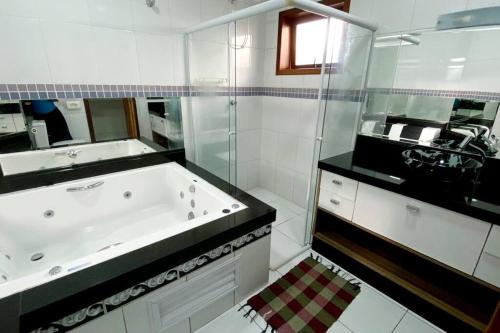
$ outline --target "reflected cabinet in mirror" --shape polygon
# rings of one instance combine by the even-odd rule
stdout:
[[[359,134],[381,137],[391,140],[404,141],[421,145],[469,152],[490,157],[499,157],[500,117],[498,112],[500,101],[500,67],[492,65],[492,59],[498,56],[497,45],[493,46],[491,41],[500,39],[500,29],[461,29],[446,31],[435,31],[378,37],[374,45],[374,50],[367,93],[359,129]]]
[[[0,166],[2,175],[6,176],[49,169],[69,167],[76,165],[183,148],[182,116],[180,98],[119,98],[79,99],[21,100],[0,101]]]

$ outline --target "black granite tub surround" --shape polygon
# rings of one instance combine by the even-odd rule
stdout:
[[[89,307],[99,312],[93,305],[122,292],[145,281],[186,263],[186,259],[199,257],[226,244],[231,243],[272,223],[276,216],[276,210],[192,163],[185,161],[183,165],[189,170],[246,205],[248,208],[223,217],[187,231],[101,263],[0,300],[1,310],[9,304],[19,304],[15,310],[10,307],[10,316],[0,312],[0,332],[31,332]]]
[[[175,161],[182,165],[185,164],[185,151],[184,148],[167,151],[162,151],[146,154],[134,156],[130,156],[93,162],[77,164],[63,167],[10,175],[6,176],[1,174],[0,168],[0,194],[40,187],[53,185],[58,183],[76,180],[122,171],[161,164]]]
[[[404,143],[368,137],[359,135],[355,151],[346,153],[319,161],[319,168],[328,171],[371,185],[422,201],[488,222],[500,225],[500,204],[494,201],[487,201],[490,180],[485,179],[484,174],[481,180],[482,185],[471,202],[467,196],[468,191],[453,191],[436,184],[425,183],[413,180],[408,172],[407,167],[400,156],[402,151],[409,148]],[[498,182],[498,176],[490,182]]]
[[[32,333],[46,333],[57,332],[61,333],[75,328],[87,322],[102,316],[111,311],[147,294],[157,289],[167,285],[192,272],[241,248],[263,237],[271,234],[271,226],[270,223],[232,241],[211,250],[178,266],[168,270],[107,298],[95,303],[50,324],[32,331]]]

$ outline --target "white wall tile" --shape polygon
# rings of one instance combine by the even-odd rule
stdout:
[[[93,25],[113,28],[130,30],[133,29],[133,24],[132,5],[131,0],[87,0],[89,13],[90,23]]]
[[[298,121],[299,127],[297,133],[300,136],[304,138],[315,138],[316,134],[317,116],[319,108],[319,103],[317,99],[303,99],[300,103],[300,108],[298,116]]]
[[[263,129],[261,136],[261,159],[270,162],[274,164],[276,161],[276,152],[278,148],[278,133],[276,132]]]
[[[46,50],[51,75],[53,83],[94,83],[99,82],[96,53],[94,48],[92,27],[87,25],[68,23],[60,23],[43,20],[41,24],[43,35],[44,46]]]
[[[0,0],[0,15],[8,15],[24,17],[31,17],[33,18],[38,17],[37,4],[37,0]]]
[[[237,157],[239,162],[246,162],[260,159],[260,130],[251,130],[247,131],[239,131],[237,134]]]
[[[272,48],[276,49],[277,48],[277,44],[278,24],[278,16],[276,13],[275,19],[272,20],[265,23],[265,34],[266,38],[265,43],[265,48],[271,49]]]
[[[406,31],[410,29],[410,24],[414,8],[415,0],[378,0],[374,2],[371,19],[379,23],[379,29],[376,33],[386,33],[398,31]]]
[[[296,161],[293,165],[293,169],[299,173],[308,174],[312,167],[313,158],[314,146],[315,141],[313,139],[299,138],[298,140]]]
[[[259,186],[260,170],[260,160],[256,161],[253,161],[247,162],[247,187],[248,189],[252,189]]]
[[[174,85],[183,85],[187,84],[186,79],[185,64],[184,41],[184,36],[180,34],[176,34],[171,37],[173,53],[173,64],[174,82],[171,83]]]
[[[274,179],[275,173],[275,169],[274,165],[269,162],[262,160],[260,162],[260,173],[259,177],[260,187],[262,187],[272,192],[276,191],[275,190],[275,185]]]
[[[188,27],[193,26],[201,22],[201,0],[170,0],[170,9],[171,17],[170,17],[173,28],[184,28]]]
[[[141,83],[151,85],[166,85],[172,83],[174,80],[174,67],[172,43],[172,37],[170,36],[135,32],[135,37],[137,45],[138,63]]]
[[[374,4],[374,0],[351,0],[349,12],[354,15],[368,20],[372,19],[372,15],[371,15]]]
[[[39,13],[40,19],[52,20],[53,23],[62,22],[89,24],[89,14],[87,0],[37,0],[37,6]]]
[[[129,31],[95,27],[93,30],[93,37],[98,64],[99,82],[106,84],[140,84],[138,65],[136,45],[134,33]]]
[[[431,28],[435,27],[437,20],[438,16],[447,13],[465,10],[467,0],[417,0],[415,3],[415,8],[414,10],[410,28],[412,29],[418,29]]]
[[[293,202],[303,208],[307,208],[308,198],[308,189],[309,177],[310,176],[298,173],[294,173],[293,188]]]
[[[246,47],[262,48],[262,49],[266,48],[266,41],[267,39],[265,27],[266,29],[265,15],[257,15],[259,16],[254,16],[247,19],[239,20],[236,23],[236,33],[238,44],[242,44],[239,42],[245,40],[245,36],[249,36],[246,39]]]
[[[298,137],[288,134],[284,133],[280,133],[278,137],[278,146],[276,154],[276,162],[278,166],[288,167],[294,163],[295,163],[296,159],[298,141]]]
[[[38,19],[25,18],[9,16],[0,16],[0,39],[3,45],[8,47],[8,52],[2,52],[2,60],[0,63],[0,81],[7,83],[39,83],[50,82],[50,75],[46,57],[45,55],[43,39]]]
[[[275,48],[271,49],[265,49],[264,74],[264,85],[271,87],[282,87],[283,83],[283,76],[276,75],[276,58],[277,54]]]
[[[293,182],[294,176],[293,172],[285,168],[276,168],[275,173],[275,190],[278,195],[288,200],[293,200]]]
[[[472,9],[488,7],[495,6],[500,6],[500,0],[467,0],[467,9]]]
[[[200,2],[201,8],[200,6],[201,14],[201,20],[204,21],[212,19],[223,15],[231,12],[231,4],[229,1],[211,0],[203,0]]]
[[[146,5],[144,0],[131,0],[132,4],[132,8],[134,29],[138,31],[154,33],[168,34],[173,33],[172,25],[170,19],[171,14],[168,0],[156,0],[155,6],[151,8]]]
[[[238,131],[253,130],[261,128],[262,120],[262,98],[255,96],[238,96],[237,99],[236,115],[237,127]]]

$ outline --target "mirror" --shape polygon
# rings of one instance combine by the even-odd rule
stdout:
[[[165,98],[106,98],[84,99],[6,100],[0,101],[0,168],[3,176],[56,168],[67,167],[72,165],[146,154],[175,149],[183,148],[182,114],[180,97]]]
[[[374,44],[374,51],[369,74],[368,91],[358,133],[365,135],[377,136],[393,140],[406,141],[423,145],[462,149],[470,144],[477,146],[489,157],[499,157],[500,117],[498,112],[500,101],[500,68],[496,59],[498,51],[491,41],[500,39],[500,29],[497,27],[487,28],[464,29],[441,31],[429,31],[406,34],[378,36]]]

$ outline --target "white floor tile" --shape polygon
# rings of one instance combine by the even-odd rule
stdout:
[[[306,230],[306,217],[303,215],[298,215],[293,217],[286,221],[276,226],[277,231],[278,230],[287,236],[300,245],[304,245],[304,238]]]
[[[196,331],[196,333],[232,333],[236,332],[241,333],[260,333],[261,331],[260,327],[248,318],[244,318],[242,311],[238,312],[239,305],[237,305],[209,323],[203,327]]]
[[[276,220],[273,224],[273,226],[276,226],[298,215],[289,209],[288,209],[286,205],[279,201],[275,201],[268,204],[277,210],[276,215]]]
[[[278,271],[270,270],[269,271],[269,275],[268,284],[265,286],[254,292],[240,302],[240,306],[246,304],[249,298],[250,298],[259,293],[268,286],[275,282],[277,280],[281,277],[281,275]]]
[[[295,213],[296,214],[305,214],[306,212],[307,211],[303,208],[290,201],[283,198],[279,198],[273,202],[275,205],[277,204]]]
[[[280,197],[272,192],[266,189],[258,187],[252,189],[247,191],[247,193],[268,204],[275,201],[280,199]]]
[[[284,264],[276,270],[282,275],[284,275],[287,273],[294,267],[303,260],[305,259],[310,255],[311,251],[306,251],[293,258],[289,261]]]
[[[353,333],[351,330],[341,323],[342,322],[336,321],[327,331],[327,333]]]
[[[421,333],[434,333],[445,332],[410,311],[408,311],[403,318],[394,331],[394,333],[412,333],[416,332]]]
[[[273,229],[271,236],[271,245],[270,268],[277,268],[302,252],[303,248],[286,236],[277,230]]]
[[[407,310],[400,305],[377,292],[366,284],[361,284],[361,291],[357,296],[342,314],[339,319],[343,324],[356,333],[388,333],[392,332]]]

